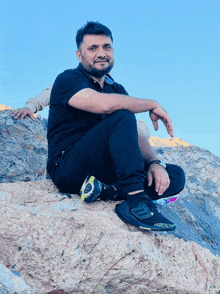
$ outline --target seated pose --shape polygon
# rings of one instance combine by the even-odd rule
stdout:
[[[87,202],[99,200],[123,200],[116,207],[115,212],[122,221],[144,230],[174,230],[176,225],[160,214],[152,200],[156,200],[178,194],[184,188],[185,178],[183,170],[177,166],[164,163],[156,158],[148,141],[148,137],[141,127],[137,128],[135,113],[148,112],[156,130],[158,129],[158,119],[163,122],[169,134],[173,137],[173,129],[171,119],[159,103],[153,100],[130,97],[123,86],[115,82],[109,74],[114,64],[113,40],[111,31],[105,26],[96,22],[88,22],[85,26],[78,30],[76,37],[77,49],[76,54],[80,64],[76,69],[66,70],[57,77],[52,88],[50,100],[50,107],[48,123],[48,158],[47,169],[53,181],[60,191],[67,193],[80,193],[82,199]],[[15,118],[19,117],[19,109],[13,113]],[[33,111],[40,110],[36,107]]]

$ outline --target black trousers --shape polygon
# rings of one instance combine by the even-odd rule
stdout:
[[[185,182],[185,176],[183,171],[180,167],[173,165],[167,165],[167,171],[170,177],[170,185],[167,191],[163,195],[159,197],[155,191],[154,184],[150,187],[147,186],[146,174],[148,167],[145,163],[140,151],[138,144],[138,140],[137,125],[135,115],[126,110],[120,110],[109,115],[99,123],[88,131],[85,136],[81,139],[73,146],[69,146],[57,160],[54,165],[48,167],[48,172],[55,184],[61,192],[70,193],[79,193],[82,184],[87,175],[93,175],[100,181],[106,184],[114,184],[120,193],[126,193],[138,190],[145,190],[148,196],[153,199],[157,199],[177,194],[183,189]]]

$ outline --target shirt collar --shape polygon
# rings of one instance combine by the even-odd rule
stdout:
[[[78,70],[90,80],[94,81],[94,80],[85,69],[82,65],[81,62],[77,68]],[[114,80],[108,73],[105,77],[105,83],[112,85],[114,82]]]

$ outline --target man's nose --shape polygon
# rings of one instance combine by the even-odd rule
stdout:
[[[97,54],[99,58],[100,57],[106,57],[106,53],[104,49],[105,48],[99,47],[98,50]]]

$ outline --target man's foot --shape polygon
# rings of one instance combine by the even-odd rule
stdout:
[[[97,200],[105,200],[103,201],[112,200],[116,200],[117,193],[115,188],[112,186],[103,184],[103,183],[98,180],[93,176],[87,176],[80,190],[80,193],[81,199],[88,203],[93,202]]]
[[[134,195],[127,195],[127,199],[116,206],[115,211],[119,218],[126,223],[133,225],[143,230],[162,231],[172,231],[176,228],[175,224],[170,221],[160,214],[155,205],[152,201],[145,193],[146,192],[142,192]]]
[[[175,202],[179,197],[177,196],[169,196],[171,197],[161,198],[157,200],[153,200],[153,203],[163,205],[170,204],[168,203]]]

